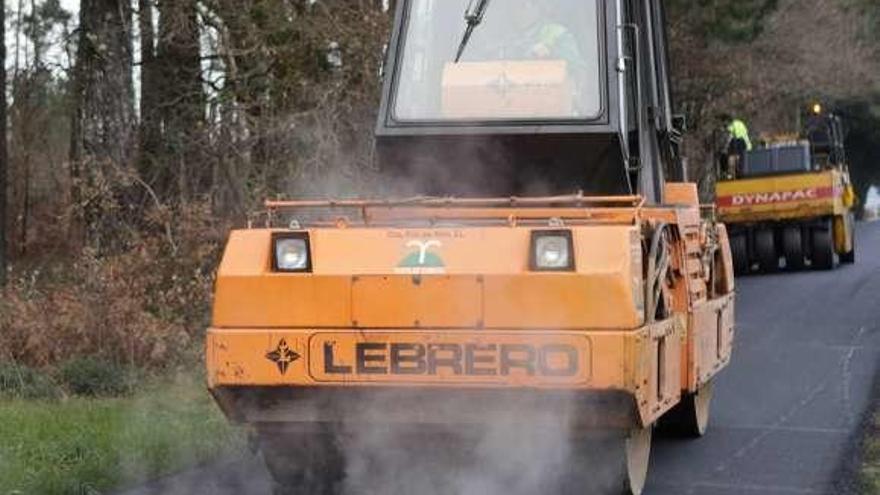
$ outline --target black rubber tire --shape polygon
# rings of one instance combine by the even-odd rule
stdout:
[[[855,264],[856,260],[856,227],[855,215],[852,213],[850,213],[847,218],[847,228],[850,232],[852,236],[852,249],[850,252],[846,253],[840,255],[840,259],[841,263],[848,264]]]
[[[761,271],[765,273],[773,273],[779,270],[779,257],[776,249],[775,234],[772,229],[765,228],[755,230],[754,240],[756,257]]]
[[[840,255],[840,263],[851,265],[856,263],[855,240],[854,242],[854,249],[848,253],[843,253],[845,254]]]
[[[747,237],[745,233],[738,233],[730,236],[730,244],[733,261],[734,269],[736,275],[746,275],[750,270],[750,262]]]
[[[783,255],[786,261],[786,269],[794,271],[799,271],[804,269],[806,262],[803,243],[803,237],[801,227],[797,225],[787,226],[782,229],[782,247]]]
[[[682,438],[700,438],[707,432],[711,414],[711,406],[713,395],[713,384],[710,382],[703,385],[697,393],[684,396],[679,404],[663,416],[658,424],[658,431],[665,435]]]
[[[829,220],[822,226],[811,229],[812,261],[813,268],[819,270],[831,270],[835,268],[838,261],[838,257],[835,251],[832,222]]]
[[[267,468],[274,481],[273,495],[332,495],[338,493],[344,477],[344,459],[336,444],[334,435],[327,432],[293,432],[271,429],[261,429],[259,433],[260,441],[260,449]]]

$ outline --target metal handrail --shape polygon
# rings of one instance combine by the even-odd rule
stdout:
[[[339,209],[356,210],[359,218],[353,222],[348,216],[332,213],[321,218],[309,218],[309,214],[303,212],[304,218],[294,218],[291,225],[301,226],[333,226],[344,228],[356,224],[375,226],[384,225],[402,225],[414,221],[424,221],[434,224],[456,221],[469,224],[485,222],[503,223],[509,225],[558,220],[564,222],[619,222],[623,219],[628,222],[635,221],[645,204],[645,198],[638,196],[587,196],[580,193],[573,195],[539,197],[477,198],[462,198],[416,197],[403,199],[373,200],[303,200],[299,201],[273,200],[266,201],[264,211],[266,227],[274,226],[277,215],[283,212],[294,213],[298,211],[320,209],[330,210]],[[251,227],[256,216],[247,222]],[[621,209],[630,212],[621,216]]]

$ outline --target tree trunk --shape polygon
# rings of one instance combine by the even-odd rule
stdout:
[[[6,62],[6,43],[0,43],[0,292],[6,284],[7,260],[7,243],[6,234],[7,224],[6,220],[8,159],[7,140],[7,98],[6,87],[7,83]],[[0,6],[0,40],[6,40],[6,11],[5,2]]]
[[[139,29],[140,33],[141,76],[140,100],[139,157],[139,172],[144,181],[155,188],[157,184],[166,173],[161,155],[162,137],[162,119],[160,106],[161,100],[161,84],[158,71],[156,53],[156,42],[154,32],[154,0],[138,0]]]
[[[160,13],[157,68],[159,81],[162,89],[160,105],[164,132],[163,141],[167,147],[164,159],[164,167],[170,167],[170,172],[159,188],[167,198],[176,192],[177,198],[182,201],[201,191],[205,185],[210,183],[211,171],[208,167],[203,167],[200,153],[205,107],[205,98],[201,78],[200,35],[196,0],[178,0],[173,2],[160,2]]]
[[[82,188],[96,177],[112,175],[131,166],[136,143],[133,79],[132,74],[132,12],[129,0],[80,0],[80,25],[72,83],[71,97],[73,104],[70,153],[71,162],[72,194],[76,211],[81,213],[86,207]],[[84,241],[89,239],[89,233],[81,229],[93,227],[98,218],[89,218],[93,213],[76,216],[72,222],[72,235]],[[93,212],[99,217],[102,212]]]
[[[126,0],[81,0],[80,16],[81,20],[77,51],[75,92],[74,96],[76,107],[74,129],[78,132],[73,136],[72,157],[81,160],[95,160],[100,163],[122,167],[129,165],[133,150],[134,96],[132,79],[131,6]]]

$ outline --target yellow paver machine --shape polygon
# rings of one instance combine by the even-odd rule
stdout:
[[[663,8],[661,1],[527,0],[466,1],[399,0],[388,55],[376,146],[383,173],[421,193],[410,200],[269,201],[266,226],[232,232],[218,272],[212,325],[205,342],[209,388],[227,417],[253,427],[279,493],[336,493],[357,472],[372,471],[352,459],[386,450],[446,450],[456,462],[480,452],[478,441],[502,422],[510,429],[508,455],[526,451],[549,430],[564,432],[552,450],[559,455],[559,472],[581,480],[567,488],[580,493],[640,493],[646,484],[653,427],[696,437],[706,433],[714,376],[730,362],[734,333],[734,277],[726,230],[698,201],[695,185],[684,182],[671,104]],[[356,437],[376,433],[409,439],[355,454]],[[432,493],[428,473],[419,488],[361,489],[366,493]]]
[[[843,123],[839,117],[822,109],[817,103],[805,117],[804,128],[800,134],[769,138],[757,149],[745,153],[738,165],[727,171],[722,171],[716,187],[716,202],[720,219],[728,225],[736,273],[745,274],[757,267],[761,272],[774,272],[780,269],[782,259],[787,270],[800,270],[810,266],[815,269],[833,269],[840,263],[854,263],[856,254],[854,209],[856,198],[850,178],[844,143]]]

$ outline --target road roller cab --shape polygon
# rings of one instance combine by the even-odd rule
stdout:
[[[253,426],[280,493],[326,493],[351,480],[357,456],[376,456],[381,448],[356,453],[354,437],[377,431],[435,435],[418,445],[446,446],[436,435],[470,441],[504,422],[521,438],[551,428],[561,432],[572,453],[563,458],[569,472],[593,474],[582,481],[583,493],[641,492],[645,484],[652,427],[656,425],[697,437],[706,431],[713,378],[730,360],[733,339],[734,283],[726,231],[698,201],[695,185],[683,182],[669,88],[662,2],[550,1],[462,1],[399,0],[385,68],[385,81],[376,139],[380,167],[387,177],[413,194],[412,199],[268,201],[265,224],[231,233],[217,276],[212,327],[208,330],[206,352],[209,388],[228,417]]]

